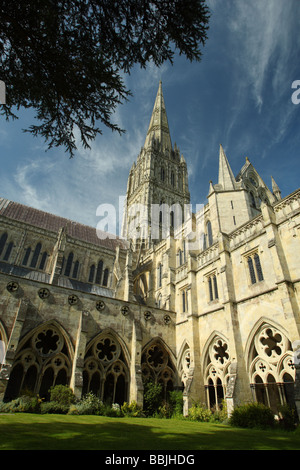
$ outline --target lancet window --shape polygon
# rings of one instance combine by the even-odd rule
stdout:
[[[270,324],[263,324],[256,333],[250,350],[249,364],[249,371],[252,393],[255,400],[264,404],[269,407],[277,414],[279,405],[287,404],[294,408],[294,392],[295,368],[291,343],[281,330]]]
[[[83,395],[91,391],[104,402],[109,404],[118,403],[121,405],[128,400],[129,371],[125,355],[120,343],[112,333],[103,333],[95,339],[89,347],[85,356],[83,376]]]
[[[59,328],[56,325],[48,324],[40,327],[27,336],[16,353],[16,358],[14,362],[5,394],[4,401],[9,401],[29,391],[47,400],[50,396],[49,391],[51,386],[60,385],[68,385],[70,380],[71,372],[71,361],[69,348]]]
[[[207,404],[209,408],[218,410],[222,408],[222,403],[226,394],[227,381],[228,375],[228,370],[231,362],[229,349],[227,341],[219,335],[216,335],[209,345],[206,355],[205,366],[205,384]]]
[[[159,340],[154,340],[151,344],[146,347],[142,355],[142,372],[143,382],[146,383],[150,381],[156,384],[159,383],[162,385],[162,398],[166,400],[168,392],[169,391],[173,390],[176,380],[175,368],[166,349]]]

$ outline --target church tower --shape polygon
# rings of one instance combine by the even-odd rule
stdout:
[[[176,226],[181,224],[184,211],[184,205],[190,203],[190,196],[188,185],[187,165],[176,144],[172,145],[161,81],[160,81],[144,145],[137,159],[133,164],[128,179],[125,214],[123,229],[123,236],[132,242],[133,246],[142,244],[144,248],[149,248],[153,244],[168,236]]]
[[[212,230],[215,234],[220,232],[229,233],[261,213],[261,202],[271,205],[280,200],[281,196],[280,190],[272,178],[272,193],[247,157],[245,163],[236,177],[234,175],[222,145],[220,145],[219,156],[219,168],[218,183],[210,186],[208,197]]]

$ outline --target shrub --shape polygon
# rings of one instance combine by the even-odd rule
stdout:
[[[169,403],[171,410],[171,416],[181,416],[183,413],[183,393],[180,391],[170,391],[169,394]]]
[[[41,408],[42,400],[38,395],[36,396],[23,396],[21,397],[21,401],[23,408],[22,412],[29,413],[41,413]]]
[[[67,386],[63,385],[57,385],[55,386],[50,388],[50,402],[55,402],[64,405],[69,405],[73,403],[75,403],[75,396],[71,388]]]
[[[59,403],[56,401],[49,401],[51,402],[46,402],[41,404],[41,413],[44,414],[67,414],[69,411],[70,405],[61,403]]]
[[[261,403],[257,403],[255,402],[242,405],[234,409],[228,423],[232,425],[232,426],[248,428],[254,428],[256,427],[264,429],[270,427],[274,427],[275,423],[275,418],[273,413],[271,409]]]
[[[173,413],[172,407],[171,406],[169,402],[165,401],[164,401],[162,405],[160,406],[155,414],[155,417],[162,418],[171,418]]]
[[[126,402],[125,401],[121,407],[121,411],[124,416],[133,417],[143,417],[144,415],[142,408],[137,405],[136,401],[132,401],[130,404]]]
[[[159,411],[159,407],[161,406],[162,402],[162,396],[161,398],[162,390],[162,385],[160,384],[156,384],[151,381],[150,381],[145,384],[144,399],[144,407],[146,415],[151,416],[152,416]]]
[[[284,429],[289,431],[291,430],[295,430],[297,423],[297,415],[294,409],[289,406],[290,405],[284,404],[286,405],[281,405],[278,407],[279,415],[279,423],[280,427]]]
[[[121,409],[119,404],[118,403],[114,403],[110,406],[109,404],[104,405],[104,413],[103,411],[104,416],[113,417],[121,417],[122,415]]]
[[[105,406],[101,400],[95,395],[91,392],[89,392],[78,402],[70,405],[69,414],[84,415],[104,415],[105,410]]]
[[[218,423],[223,423],[228,421],[227,404],[226,400],[223,400],[221,406],[219,410],[212,410],[211,422]]]
[[[211,421],[212,417],[213,414],[211,410],[201,403],[195,402],[191,407],[189,410],[188,415],[188,419],[193,420],[191,421],[207,422]]]
[[[31,396],[25,395],[18,398],[9,402],[0,404],[0,412],[7,413],[17,413],[21,412],[28,413],[40,413],[41,409],[42,399],[38,396]]]

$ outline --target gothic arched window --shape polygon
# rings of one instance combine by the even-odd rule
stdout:
[[[256,254],[248,255],[247,260],[249,272],[251,283],[254,284],[257,282],[263,281],[264,279],[261,266],[260,259],[258,253],[254,253]]]
[[[35,394],[39,394],[42,398],[49,399],[49,391],[50,387],[59,384],[68,385],[71,375],[72,368],[70,358],[70,352],[64,337],[59,329],[56,325],[46,324],[36,330],[32,331],[22,343],[21,347],[17,349],[9,380],[5,393],[5,401],[11,400],[19,396],[25,390],[29,390]]]
[[[162,266],[161,262],[158,266],[158,276],[157,280],[158,278],[157,283],[158,287],[161,287],[162,285]]]
[[[144,383],[151,382],[156,384],[159,383],[162,385],[162,399],[166,399],[169,391],[173,390],[176,378],[175,372],[175,368],[169,355],[166,349],[159,340],[154,340],[144,351],[142,355],[142,378]]]
[[[42,255],[41,261],[39,267],[40,270],[43,270],[45,266],[47,258],[48,255],[46,251],[44,251]]]
[[[73,262],[73,256],[74,258],[73,252],[71,252],[68,257],[66,265],[65,272],[64,271],[65,276],[70,276],[72,266]]]
[[[88,282],[93,283],[94,281],[95,269],[95,265],[93,265],[95,264],[91,265],[90,269],[89,278]]]
[[[209,220],[207,223],[207,232],[208,242],[208,246],[211,246],[213,244],[213,240],[212,231],[211,223]]]
[[[178,252],[178,266],[181,266],[183,263],[183,254],[181,249],[179,249]]]
[[[97,284],[101,284],[102,276],[103,266],[103,262],[101,259],[98,263],[96,275],[96,278],[95,283]]]
[[[35,268],[37,264],[38,258],[40,254],[41,248],[41,243],[37,243],[37,244],[33,253],[32,259],[31,260],[30,267]]]
[[[108,283],[109,270],[107,267],[104,271],[103,280],[103,286],[107,287]]]
[[[250,202],[253,207],[257,207],[256,206],[254,195],[252,191],[251,190],[249,194],[250,198]]]
[[[227,378],[230,362],[230,353],[228,344],[226,340],[217,335],[211,342],[207,351],[205,363],[206,364],[204,373],[205,379],[205,384],[207,403],[209,408],[215,407],[218,410],[222,408],[222,402],[226,393]]]
[[[175,184],[175,175],[173,170],[171,173],[171,184],[174,188]]]
[[[0,255],[2,254],[4,247],[8,237],[7,233],[6,233],[2,234],[2,235],[0,239]]]
[[[217,279],[215,274],[211,274],[208,278],[208,284],[209,300],[211,301],[216,300],[219,298],[218,294]]]
[[[72,276],[75,280],[78,276],[79,266],[79,262],[78,260],[74,263],[73,274],[72,272]]]
[[[11,254],[11,253],[13,246],[13,242],[10,242],[8,245],[3,259],[5,260],[3,261],[8,261]]]
[[[23,257],[22,265],[27,266],[27,265],[31,251],[31,247],[28,247],[25,252],[24,259]]]
[[[99,337],[97,337],[86,353],[85,358],[83,377],[83,394],[91,392],[105,402],[111,403],[118,403],[121,405],[126,401],[128,394],[129,376],[129,372],[124,353],[120,344],[111,333],[104,334]]]
[[[272,325],[265,323],[256,332],[251,343],[249,355],[249,364],[248,369],[251,387],[256,401],[263,403],[272,409],[277,415],[279,406],[287,404],[292,408],[295,406],[294,383],[296,374],[292,346],[288,338],[279,329]]]

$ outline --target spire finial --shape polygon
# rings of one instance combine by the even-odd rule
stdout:
[[[151,142],[154,138],[160,143],[161,147],[167,149],[171,152],[172,148],[167,116],[163,95],[162,88],[162,81],[160,80],[155,102],[154,105],[150,122],[144,146],[148,147]]]

